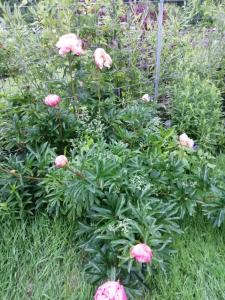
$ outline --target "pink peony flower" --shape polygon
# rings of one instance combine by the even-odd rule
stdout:
[[[127,300],[125,289],[119,282],[111,281],[109,281],[105,283],[98,288],[94,297],[94,300]]]
[[[61,36],[56,44],[56,47],[59,48],[59,54],[63,56],[70,52],[71,52],[78,56],[86,53],[82,47],[83,44],[81,39],[76,35],[72,33],[70,33],[62,36]]]
[[[100,70],[104,67],[110,68],[112,64],[112,60],[109,54],[107,54],[105,50],[101,48],[97,48],[94,52],[94,60],[96,65]]]
[[[61,101],[61,98],[57,95],[49,94],[51,95],[49,95],[44,99],[44,103],[49,106],[54,107],[58,105]]]
[[[144,263],[150,263],[152,261],[153,253],[151,249],[148,245],[141,243],[132,247],[131,252],[130,250],[130,254],[137,262]]]
[[[68,162],[67,157],[63,155],[59,155],[61,156],[57,156],[55,160],[55,166],[58,168],[63,168]]]
[[[142,97],[142,101],[145,102],[150,102],[151,100],[150,96],[148,95],[150,94],[144,94]]]
[[[179,136],[180,145],[184,147],[191,148],[195,147],[194,146],[194,141],[188,137],[186,133],[184,133]]]

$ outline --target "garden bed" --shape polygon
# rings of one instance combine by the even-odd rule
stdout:
[[[48,0],[27,6],[25,2],[12,8],[7,3],[1,4],[0,51],[1,62],[0,125],[0,218],[3,225],[2,236],[3,253],[0,259],[0,263],[5,270],[2,274],[1,298],[96,299],[110,299],[119,300],[144,298],[151,299],[224,299],[224,276],[222,268],[224,239],[225,197],[224,172],[225,168],[224,147],[224,89],[225,59],[224,33],[225,29],[224,5],[207,1],[200,5],[193,1],[182,7],[171,4],[165,5],[163,16],[163,43],[158,100],[154,99],[154,81],[156,69],[157,7],[149,2],[125,4],[121,1],[73,1]]]

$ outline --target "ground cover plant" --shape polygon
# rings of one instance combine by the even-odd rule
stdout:
[[[211,226],[223,227],[225,215],[224,188],[224,61],[224,5],[209,3],[201,7],[201,15],[197,24],[193,8],[189,14],[187,9],[169,5],[164,11],[165,44],[162,55],[161,82],[158,101],[153,100],[157,7],[144,3],[126,5],[121,1],[82,1],[41,1],[13,7],[6,3],[1,3],[1,75],[3,88],[1,92],[0,179],[1,196],[0,209],[1,221],[24,236],[32,234],[32,226],[41,233],[36,216],[44,214],[50,219],[42,221],[56,225],[56,245],[52,239],[48,246],[62,258],[51,261],[56,271],[49,279],[57,277],[57,271],[67,259],[57,245],[60,240],[70,254],[72,248],[82,258],[83,274],[92,285],[87,288],[85,282],[78,283],[78,299],[135,299],[147,293],[147,297],[156,297],[152,285],[157,290],[170,270],[178,272],[170,262],[175,252],[178,238],[195,217],[205,224],[203,217],[210,222]],[[25,277],[26,287],[13,297],[25,297],[31,293],[35,297],[40,297],[40,289],[32,286],[36,283]],[[66,285],[60,277],[58,284],[66,287],[60,292],[59,299],[70,299],[73,283]],[[72,224],[65,239],[60,233],[65,223]],[[68,258],[63,270],[75,271],[69,264],[78,261]],[[209,290],[213,297],[222,295],[217,288],[210,285]],[[2,295],[11,295],[7,287],[3,287]],[[43,230],[43,239],[51,233]],[[48,270],[44,270],[43,278],[48,278]],[[18,229],[19,219],[25,228]],[[196,297],[204,297],[204,292],[199,292]],[[172,291],[165,300],[175,296]],[[213,18],[208,19],[208,9],[212,14]],[[55,296],[45,289],[50,298]],[[34,248],[34,257],[40,257]],[[207,60],[202,60],[202,50]],[[8,245],[5,239],[2,245]]]

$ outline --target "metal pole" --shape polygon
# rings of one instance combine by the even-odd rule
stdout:
[[[163,14],[164,0],[160,0],[159,6],[158,25],[157,39],[156,58],[156,63],[155,80],[154,85],[155,89],[154,94],[154,99],[157,100],[158,96],[159,83],[160,75],[160,68],[161,52],[162,48],[163,30]]]

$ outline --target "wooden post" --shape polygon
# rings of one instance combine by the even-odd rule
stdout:
[[[154,95],[154,99],[157,100],[158,98],[159,83],[160,75],[160,68],[161,52],[162,48],[163,32],[163,16],[164,0],[160,0],[159,6],[158,25],[157,39],[156,58],[156,67],[155,74],[154,89],[155,87]]]

